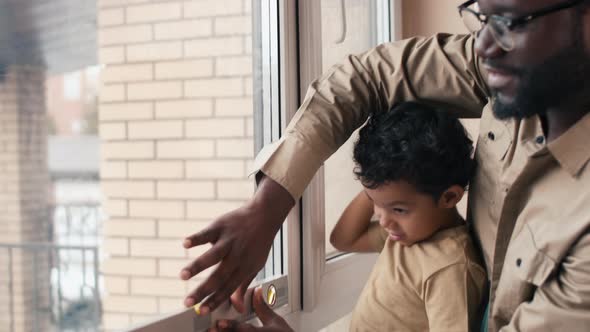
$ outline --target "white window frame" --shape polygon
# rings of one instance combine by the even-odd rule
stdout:
[[[291,314],[284,316],[296,331],[316,331],[325,327],[351,312],[370,272],[376,259],[377,254],[350,254],[342,255],[326,261],[325,248],[326,235],[325,237],[324,171],[323,166],[310,183],[297,207],[298,216],[292,216],[293,220],[299,217],[301,226],[297,235],[301,234],[301,268],[296,271],[289,270],[289,285],[290,291],[300,290],[302,311],[291,310]],[[316,0],[298,0],[299,50],[299,70],[300,76],[299,93],[302,99],[310,83],[322,74],[321,2]],[[397,40],[401,38],[401,0],[389,0],[389,11],[384,11],[380,20],[389,20],[389,36],[388,40]],[[297,110],[291,103],[281,109],[287,112],[285,118],[291,119]],[[286,0],[289,5],[288,10],[295,10],[295,1]],[[301,275],[300,286],[296,285],[294,275]],[[295,251],[290,245],[289,250],[289,262]],[[292,232],[288,242],[298,241]],[[287,91],[295,90],[290,83],[285,86]]]

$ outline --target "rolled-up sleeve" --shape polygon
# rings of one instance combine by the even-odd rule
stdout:
[[[299,198],[321,164],[344,143],[356,129],[362,125],[371,113],[388,111],[394,104],[403,101],[421,100],[454,113],[457,117],[478,118],[487,99],[487,91],[480,74],[478,59],[474,53],[472,36],[439,34],[429,38],[416,38],[380,45],[363,54],[348,56],[343,62],[332,67],[320,78],[312,83],[301,106],[279,140],[261,151],[255,160],[253,173],[261,171],[287,189],[295,199]]]
[[[531,301],[520,304],[517,308],[509,324],[501,328],[501,332],[518,331],[590,331],[590,234],[585,234],[570,251],[557,270],[556,274],[543,285],[537,288]]]

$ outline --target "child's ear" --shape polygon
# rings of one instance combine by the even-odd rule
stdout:
[[[459,202],[463,196],[465,191],[464,188],[458,185],[453,185],[443,192],[439,200],[438,204],[440,208],[454,208]]]

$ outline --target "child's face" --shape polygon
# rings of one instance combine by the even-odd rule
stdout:
[[[431,196],[423,193],[417,192],[413,186],[404,181],[395,181],[386,183],[374,189],[365,188],[365,192],[373,202],[375,214],[379,217],[379,223],[389,234],[390,240],[399,241],[401,244],[409,246],[415,243],[425,240],[444,227],[448,220],[449,213],[448,208],[439,207],[439,203],[435,201]]]

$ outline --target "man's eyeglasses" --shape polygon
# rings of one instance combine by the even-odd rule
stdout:
[[[511,51],[515,46],[513,30],[517,27],[528,24],[531,20],[565,9],[573,7],[581,3],[586,0],[571,0],[536,11],[532,13],[514,18],[510,18],[497,14],[487,15],[483,14],[475,10],[473,5],[478,2],[475,0],[469,0],[462,4],[458,7],[459,13],[465,25],[471,33],[478,34],[487,24],[493,36],[498,45],[505,51]]]

